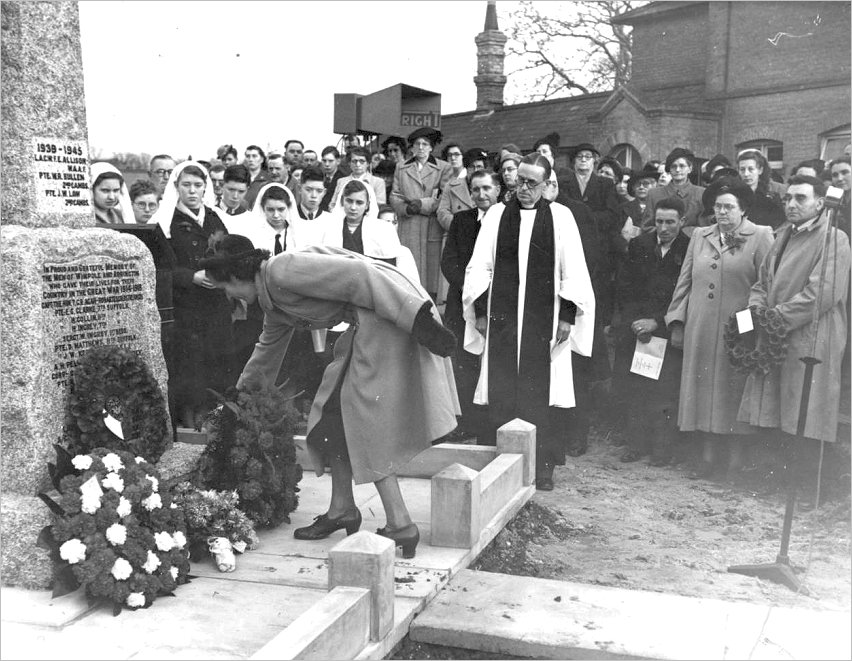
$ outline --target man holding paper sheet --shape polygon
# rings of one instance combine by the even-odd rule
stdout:
[[[543,190],[552,170],[549,162],[537,152],[522,159],[518,169],[516,197],[507,203],[494,204],[485,215],[465,277],[462,300],[465,323],[464,350],[483,356],[474,402],[488,406],[493,429],[517,417],[537,426],[537,488],[551,491],[554,464],[565,462],[564,429],[568,410],[575,406],[571,356],[572,350],[587,356],[591,354],[595,311],[595,300],[576,223],[568,208],[543,199]]]
[[[651,452],[650,464],[659,466],[669,463],[676,429],[678,394],[683,355],[681,350],[668,346],[668,331],[664,320],[689,244],[689,239],[683,231],[685,205],[680,198],[668,198],[658,202],[655,211],[655,232],[638,235],[628,243],[628,259],[619,272],[617,283],[617,296],[621,322],[616,329],[615,385],[620,404],[617,408],[623,412],[623,429],[628,447],[620,459],[625,462],[633,462]],[[656,343],[661,344],[662,367],[655,376],[645,373],[636,366],[637,360]]]

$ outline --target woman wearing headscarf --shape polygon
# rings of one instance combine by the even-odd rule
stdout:
[[[96,162],[91,164],[91,176],[94,210],[97,223],[107,225],[135,222],[131,201],[124,178],[118,169],[106,162]]]
[[[434,299],[437,295],[440,272],[440,253],[444,233],[436,217],[440,194],[450,177],[450,167],[446,162],[436,159],[431,153],[441,139],[441,132],[434,129],[423,127],[412,132],[408,138],[413,154],[412,158],[397,166],[390,201],[398,217],[398,231],[400,242],[412,252],[424,288]]]
[[[728,471],[733,472],[742,467],[742,435],[752,433],[754,428],[736,420],[746,378],[731,366],[725,349],[724,330],[731,314],[747,308],[751,286],[757,281],[761,263],[772,246],[773,236],[770,228],[756,225],[748,219],[753,198],[752,189],[736,178],[720,178],[704,191],[702,204],[714,209],[716,223],[709,227],[696,228],[687,251],[665,320],[673,348],[682,348],[684,353],[678,412],[678,425],[681,431],[697,432],[703,441],[703,459],[698,472],[699,476],[708,477],[718,466],[720,446],[728,448]]]
[[[441,325],[431,300],[419,284],[389,265],[338,248],[315,246],[270,258],[268,251],[256,250],[246,238],[230,234],[219,243],[213,256],[202,263],[214,286],[248,302],[258,300],[265,313],[263,333],[237,384],[270,382],[276,377],[295,326],[324,330],[346,320],[350,328],[335,342],[333,362],[326,368],[308,419],[307,447],[318,476],[323,474],[325,465],[331,465],[331,500],[326,513],[317,516],[313,524],[293,531],[297,540],[323,539],[343,528],[349,535],[358,530],[363,520],[353,495],[352,483],[374,482],[386,514],[386,526],[376,531],[402,547],[404,558],[414,557],[420,534],[404,503],[395,473],[405,463],[455,427],[459,409],[449,357],[456,345],[453,335]]]
[[[217,290],[199,267],[199,262],[207,253],[209,244],[214,236],[227,234],[227,230],[219,214],[213,207],[214,202],[212,186],[208,186],[209,175],[204,167],[196,161],[185,161],[174,169],[165,188],[160,208],[151,221],[158,223],[169,239],[177,260],[173,273],[174,309],[174,370],[170,377],[170,388],[174,395],[178,423],[189,428],[196,428],[202,415],[216,404],[207,391],[207,387],[222,393],[230,384],[230,364],[233,347],[231,324],[231,305],[222,291]]]

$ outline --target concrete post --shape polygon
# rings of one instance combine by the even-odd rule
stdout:
[[[461,464],[452,464],[432,477],[431,484],[431,545],[456,548],[471,548],[478,540],[481,528],[480,498],[481,490],[479,473]]]
[[[524,455],[523,486],[531,486],[535,480],[536,456],[536,426],[518,418],[516,418],[497,429],[497,448],[499,453],[515,453]]]
[[[366,531],[360,531],[346,538],[329,551],[328,590],[341,586],[368,588],[371,594],[370,637],[374,641],[381,641],[392,629],[394,620],[394,571],[395,545],[392,540]]]

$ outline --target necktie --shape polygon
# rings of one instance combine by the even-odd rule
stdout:
[[[277,232],[275,235],[274,254],[277,255],[284,251],[280,240],[281,234]]]
[[[312,220],[314,219],[314,215],[313,212],[309,212],[308,215],[308,220]]]

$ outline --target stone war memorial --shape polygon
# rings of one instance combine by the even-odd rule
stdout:
[[[2,209],[0,233],[2,244],[2,338],[0,386],[2,400],[2,583],[33,589],[50,587],[52,565],[47,552],[35,545],[40,530],[50,522],[50,512],[36,494],[50,488],[46,464],[54,458],[53,445],[61,441],[72,377],[80,357],[91,347],[114,345],[132,350],[147,363],[165,395],[167,376],[160,340],[160,319],[155,299],[155,269],[149,250],[140,240],[111,230],[96,228],[90,196],[87,130],[77,4],[70,2],[2,2]]]

